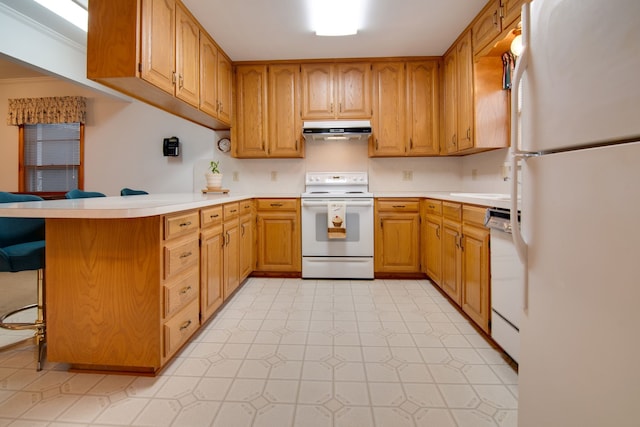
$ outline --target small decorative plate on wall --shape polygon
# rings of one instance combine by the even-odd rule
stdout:
[[[229,152],[231,147],[231,143],[229,138],[222,138],[217,141],[217,148],[222,152]]]

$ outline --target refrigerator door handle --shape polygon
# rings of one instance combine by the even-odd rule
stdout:
[[[523,264],[526,273],[527,270],[528,246],[523,237],[520,228],[518,211],[519,185],[518,169],[520,161],[523,161],[532,154],[521,151],[519,133],[520,135],[520,88],[522,77],[527,67],[530,53],[529,52],[529,3],[525,3],[522,7],[521,13],[522,23],[522,37],[523,49],[521,55],[518,59],[514,72],[511,97],[511,159],[512,163],[511,170],[511,207],[510,211],[512,235],[513,242],[519,257]],[[523,308],[526,312],[528,308],[528,285],[527,274],[525,274],[523,298]]]

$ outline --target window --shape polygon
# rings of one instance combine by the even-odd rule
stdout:
[[[70,190],[84,187],[83,183],[84,123],[60,123],[58,124],[24,124],[19,127],[20,150],[19,167],[19,191],[31,193],[65,193]]]

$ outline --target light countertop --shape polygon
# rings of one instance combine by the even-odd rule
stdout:
[[[297,193],[263,194],[233,194],[168,193],[146,195],[102,197],[96,198],[49,200],[44,201],[0,204],[0,216],[13,217],[60,218],[93,218],[97,219],[146,217],[165,214],[217,205],[252,198],[296,198],[301,196]],[[507,195],[487,193],[423,192],[374,192],[374,197],[400,197],[431,198],[490,207],[510,208],[510,202]]]

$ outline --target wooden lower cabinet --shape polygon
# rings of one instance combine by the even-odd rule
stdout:
[[[235,291],[240,284],[240,242],[239,221],[238,217],[239,213],[239,203],[236,202],[223,205],[223,236],[224,240],[223,253],[223,293],[225,301]]]
[[[255,248],[255,223],[254,204],[252,200],[248,200],[240,202],[240,210],[239,225],[240,229],[239,252],[239,256],[240,282],[244,281],[254,270]]]
[[[463,256],[462,297],[461,306],[464,312],[481,328],[486,332],[490,332],[490,298],[489,245],[490,233],[488,229],[484,227],[482,218],[484,217],[485,208],[465,205],[463,213],[463,229],[462,248]]]
[[[422,207],[424,219],[422,222],[422,249],[423,258],[422,262],[423,268],[423,272],[439,287],[442,279],[442,235],[443,231],[442,210],[442,202],[438,200],[427,199],[422,201]]]
[[[375,200],[374,255],[374,273],[421,273],[420,256],[420,199],[398,199],[383,198]]]
[[[201,318],[202,322],[208,320],[223,303],[223,267],[224,263],[223,248],[224,243],[222,222],[223,214],[221,205],[201,210],[201,236],[200,251],[201,255],[200,274],[201,286],[200,290],[201,308]]]
[[[258,199],[256,202],[257,246],[256,272],[273,272],[301,273],[301,253],[300,210],[300,204],[299,199]]]
[[[445,293],[455,302],[460,306],[461,300],[462,268],[462,252],[460,242],[462,231],[461,223],[447,219],[443,219],[442,246],[442,277],[440,286]]]

